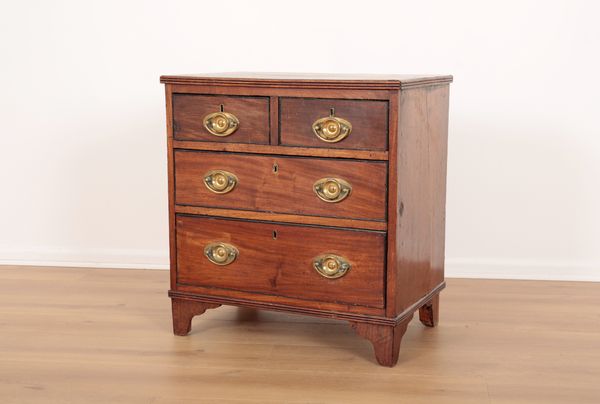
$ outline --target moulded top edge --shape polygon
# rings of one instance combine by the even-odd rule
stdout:
[[[298,73],[265,73],[234,72],[228,73],[191,74],[187,75],[162,75],[159,82],[169,84],[196,84],[230,86],[286,87],[291,88],[311,88],[372,89],[398,89],[451,83],[454,78],[450,75],[406,75],[350,74],[320,74]]]

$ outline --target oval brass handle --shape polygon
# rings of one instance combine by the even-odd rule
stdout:
[[[321,118],[315,121],[312,126],[313,131],[318,138],[326,142],[333,143],[341,141],[349,135],[352,130],[352,126],[349,121],[341,118],[335,117],[335,112],[332,107],[329,117]]]
[[[221,137],[229,136],[237,130],[239,126],[239,122],[238,118],[234,115],[225,111],[222,104],[219,112],[209,114],[204,117],[204,125],[207,130],[213,135]]]
[[[337,178],[322,178],[314,183],[313,188],[317,196],[322,200],[326,202],[335,203],[340,202],[349,196],[352,190],[351,185],[347,181]]]
[[[212,170],[204,174],[204,183],[208,189],[212,192],[220,194],[224,194],[229,192],[233,190],[236,185],[238,181],[237,177],[233,174],[227,171],[221,170]]]
[[[351,268],[351,264],[344,258],[340,256],[333,254],[325,254],[314,258],[313,263],[314,268],[318,273],[324,277],[331,279],[339,278],[345,275]]]
[[[232,263],[236,259],[240,252],[232,245],[226,243],[220,242],[214,242],[216,243],[211,243],[205,246],[204,253],[208,260],[214,264],[219,265],[227,265]]]

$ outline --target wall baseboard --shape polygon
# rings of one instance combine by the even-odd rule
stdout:
[[[584,281],[600,282],[600,262],[578,262],[560,261],[491,259],[479,258],[446,258],[445,269],[446,277],[463,278],[504,279],[539,280]]]
[[[78,267],[105,268],[142,269],[169,269],[168,251],[162,250],[131,250],[109,249],[85,249],[77,250],[53,248],[32,250],[0,249],[0,265],[49,266]]]
[[[537,280],[586,281],[600,282],[600,262],[537,261],[476,258],[446,258],[446,276],[450,278],[512,279]],[[138,250],[84,249],[80,250],[58,249],[40,249],[34,250],[0,249],[0,265],[47,266],[109,268],[138,269],[154,269],[165,270],[169,269],[168,254],[167,250]]]

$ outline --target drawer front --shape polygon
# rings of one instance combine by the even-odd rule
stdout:
[[[388,101],[369,100],[309,99],[303,98],[280,98],[280,144],[290,146],[320,147],[350,149],[387,150],[388,124]],[[343,129],[336,131],[334,123],[333,130],[327,130],[332,121],[328,119],[333,109],[333,118],[338,118],[344,121],[342,126],[351,126],[351,131],[346,135]],[[322,136],[329,141],[324,140],[316,134],[313,126],[319,119],[324,119],[319,126],[321,132],[326,131]],[[341,141],[336,140],[343,137]]]
[[[385,221],[386,216],[387,176],[387,166],[385,162],[371,162],[308,158],[187,151],[177,150],[175,154],[175,204],[195,206],[226,208],[257,211]],[[229,192],[221,193],[214,192],[207,185],[207,178],[217,170],[234,176],[235,184]],[[323,195],[328,190],[321,188],[319,195],[315,190],[315,183],[326,178],[327,187],[333,184],[330,180],[338,181],[338,187],[341,191],[338,196],[342,200],[330,203],[327,197],[336,196],[336,192]],[[344,187],[351,187],[349,193],[342,192]],[[334,191],[337,184],[333,183]]]
[[[379,232],[344,230],[273,223],[263,223],[178,215],[176,220],[177,236],[177,279],[179,284],[229,289],[320,301],[384,308],[384,277],[385,233]],[[205,252],[206,247],[210,246],[207,253],[213,257],[220,255],[218,243],[224,243],[225,248],[234,247],[237,253],[231,263],[221,265],[211,262]],[[319,265],[327,267],[331,262],[331,255],[338,257],[329,274],[340,277],[330,278],[321,275],[315,268],[315,260],[320,257]],[[350,266],[344,273],[345,264]]]
[[[246,97],[211,95],[173,94],[173,118],[174,138],[178,140],[188,140],[221,142],[268,144],[270,131],[269,110],[269,97]],[[220,116],[214,116],[209,126],[214,133],[205,127],[205,120],[209,115],[221,112],[221,106],[223,106],[223,112],[230,115]],[[231,126],[226,118],[237,120],[237,124]],[[232,129],[232,133],[226,134]]]

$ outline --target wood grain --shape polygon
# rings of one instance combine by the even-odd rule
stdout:
[[[173,138],[173,123],[172,119],[173,114],[172,107],[172,85],[165,85],[165,93],[167,133],[167,163],[168,193],[168,212],[169,234],[169,246],[170,268],[177,268],[176,257],[176,243],[175,220],[175,180]],[[176,287],[176,271],[171,271],[170,282],[171,288]]]
[[[269,109],[270,131],[270,137],[269,141],[271,146],[277,146],[279,143],[278,139],[279,133],[279,98],[275,96],[271,96],[269,99]]]
[[[318,99],[294,98],[280,98],[280,144],[289,146],[318,147],[332,149],[350,149],[387,150],[388,101],[369,101]],[[333,143],[324,142],[313,133],[312,125],[316,120],[329,116],[331,107],[335,109],[335,116],[349,121],[352,126],[352,131],[346,138],[339,142]]]
[[[434,327],[438,325],[439,321],[439,301],[440,297],[439,294],[436,294],[431,301],[426,304],[419,309],[419,320],[425,325],[429,327]]]
[[[219,307],[221,304],[208,303],[191,300],[172,298],[172,305],[173,333],[179,336],[185,336],[191,331],[191,323],[194,316],[203,314],[206,310]]]
[[[450,75],[431,75],[365,74],[337,74],[293,73],[266,73],[244,72],[197,74],[189,75],[164,75],[159,79],[163,83],[178,84],[221,85],[231,87],[239,86],[246,87],[297,88],[322,88],[339,90],[348,89],[395,89],[395,90],[432,85],[449,84],[454,78]]]
[[[189,94],[211,94],[241,96],[287,97],[319,98],[326,99],[348,99],[355,100],[359,99],[370,100],[384,100],[389,98],[391,94],[397,94],[398,90],[381,89],[377,88],[373,89],[365,88],[356,89],[352,88],[347,89],[343,88],[334,91],[330,88],[297,86],[293,87],[247,86],[241,86],[222,84],[171,84],[174,93]]]
[[[296,158],[277,156],[266,156],[184,151],[178,149],[175,153],[175,184],[176,203],[180,205],[227,208],[258,211],[368,220],[385,220],[387,191],[387,168],[385,163],[307,158]],[[318,198],[313,189],[314,182],[325,177],[339,178],[350,183],[353,190],[346,199],[337,203],[329,203]],[[228,171],[237,176],[238,182],[234,189],[226,194],[214,194],[204,184],[204,174],[215,169]]]
[[[180,140],[207,141],[229,143],[248,143],[269,144],[270,138],[269,97],[240,97],[213,95],[172,94],[174,138]],[[209,114],[220,111],[220,105],[224,105],[224,111],[231,113],[239,119],[239,127],[233,134],[223,137],[212,135],[204,126],[204,117]]]
[[[311,300],[377,307],[382,308],[384,303],[383,285],[384,273],[383,260],[385,248],[385,233],[356,231],[271,223],[256,223],[243,221],[193,217],[177,215],[178,284],[197,285],[292,297]],[[353,267],[342,278],[328,279],[317,273],[312,264],[314,257],[328,253],[340,255],[349,261]],[[226,266],[219,266],[212,263],[203,255],[204,246],[212,242],[223,242],[231,244],[239,250],[239,255],[234,262]],[[306,240],[319,240],[309,245]]]
[[[377,366],[370,342],[356,336],[344,321],[226,306],[211,310],[194,319],[191,334],[185,337],[174,336],[171,329],[171,304],[164,294],[169,282],[168,271],[0,266],[0,401],[7,404],[66,403],[103,403],[126,404],[211,402],[216,403],[417,403],[472,404],[531,403],[597,403],[600,396],[600,320],[600,283],[448,279],[439,326],[431,330],[413,319],[404,335],[397,367],[391,368]]]
[[[383,231],[387,231],[387,223],[378,221],[358,220],[353,219],[331,218],[312,216],[263,212],[234,209],[210,208],[177,205],[174,212],[197,215],[244,219],[259,221],[265,221],[289,223],[300,223],[310,225],[319,225],[324,226]]]
[[[398,203],[398,144],[399,132],[398,123],[400,110],[399,105],[399,92],[389,98],[389,107],[390,111],[388,115],[389,140],[388,146],[389,150],[388,161],[388,190],[387,221],[388,227],[386,267],[386,315],[393,318],[398,314],[396,308],[398,269],[396,264],[400,243],[404,241],[399,239],[397,229],[402,212]]]
[[[399,134],[395,159],[397,163],[397,197],[389,202],[395,204],[395,209],[398,213],[395,230],[391,226],[387,227],[396,233],[394,237],[396,252],[392,261],[388,261],[388,267],[395,272],[395,310],[392,314],[397,315],[444,281],[444,254],[446,179],[448,100],[449,90],[447,86],[438,86],[406,90],[401,93],[399,107]]]
[[[367,339],[372,343],[377,361],[381,366],[393,367],[398,361],[401,341],[403,336],[407,329],[408,323],[412,320],[412,315],[396,325],[390,326],[367,323],[355,322],[351,323],[352,328],[361,336]]]
[[[262,154],[317,157],[370,160],[388,160],[388,151],[355,150],[334,149],[320,148],[275,146],[252,144],[220,143],[216,142],[206,142],[184,141],[173,140],[173,147],[179,149],[233,152],[253,153]],[[272,141],[277,144],[277,138]]]
[[[384,309],[372,307],[343,303],[328,302],[269,294],[258,294],[254,292],[229,289],[220,289],[208,286],[199,286],[179,284],[176,290],[169,290],[168,295],[173,298],[184,298],[192,300],[257,309],[261,310],[278,311],[318,317],[331,318],[350,321],[368,322],[373,324],[396,325],[395,319],[391,319],[384,316]]]

